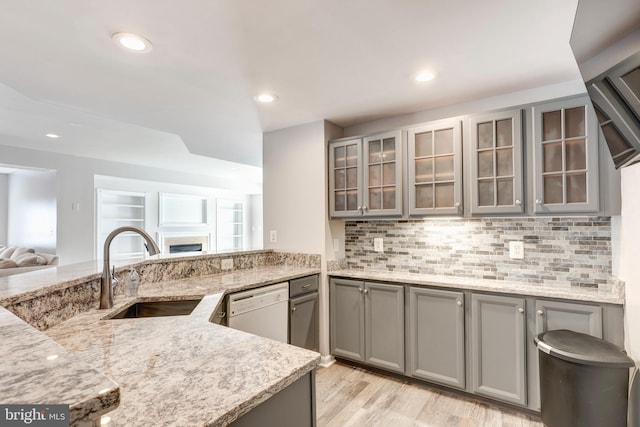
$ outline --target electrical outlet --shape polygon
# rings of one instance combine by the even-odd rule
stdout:
[[[277,230],[270,230],[269,237],[270,235],[270,242],[272,243],[276,243],[278,239],[277,232]]]
[[[382,252],[384,251],[383,246],[383,238],[375,238],[373,239],[374,245],[374,251],[377,252]]]
[[[340,239],[333,239],[333,249],[336,253],[340,251]]]
[[[225,259],[222,259],[221,262],[221,269],[224,270],[228,270],[233,269],[233,258],[229,258]]]
[[[522,241],[512,241],[510,242],[509,243],[509,258],[514,259],[524,259],[524,246]]]

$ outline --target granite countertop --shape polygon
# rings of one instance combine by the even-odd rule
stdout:
[[[285,266],[270,266],[158,283],[143,283],[136,298],[116,296],[113,310],[93,309],[75,316],[43,332],[37,331],[14,316],[14,320],[40,339],[77,363],[80,370],[94,368],[95,377],[80,386],[71,373],[60,367],[60,381],[44,381],[38,376],[31,376],[28,368],[13,378],[11,390],[0,390],[0,401],[6,402],[6,394],[22,399],[31,397],[20,390],[35,386],[46,397],[64,385],[94,398],[103,398],[100,394],[107,386],[94,386],[101,379],[121,394],[119,407],[106,414],[111,420],[108,426],[188,425],[223,426],[233,421],[315,368],[319,364],[320,354],[211,323],[210,319],[224,294],[318,273],[320,269]],[[106,319],[109,315],[138,300],[153,299],[187,299],[193,297],[204,297],[190,316],[131,319]],[[23,359],[31,348],[16,344],[13,351],[3,348],[3,367],[13,366],[10,361]],[[49,360],[35,361],[39,370],[47,369]]]
[[[574,286],[568,284],[564,287],[556,286],[548,286],[519,282],[436,275],[368,270],[341,269],[328,272],[330,276],[355,279],[380,281],[396,283],[460,289],[522,295],[604,303],[624,304],[624,285],[613,286],[609,289],[604,289]]]

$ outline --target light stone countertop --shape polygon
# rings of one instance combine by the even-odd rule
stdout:
[[[95,375],[114,380],[120,391],[120,406],[106,415],[112,419],[108,426],[162,426],[188,425],[225,426],[317,367],[321,356],[317,353],[211,323],[210,318],[224,294],[318,273],[320,269],[286,266],[270,266],[158,283],[142,283],[137,298],[116,297],[113,310],[92,310],[77,315],[41,333],[33,329],[33,333],[46,338],[50,344],[59,343],[80,365],[96,367]],[[203,300],[189,316],[109,320],[104,318],[137,300],[154,299],[184,299],[203,296]],[[12,381],[13,394],[26,387],[36,388],[46,395],[60,387],[59,383],[42,381],[41,377],[29,375],[28,370]],[[2,365],[6,367],[29,352],[28,348],[20,347],[3,359]],[[86,385],[67,378],[63,385],[83,390]],[[0,392],[0,401],[11,391]],[[95,387],[91,386],[86,393],[91,393]]]
[[[45,404],[70,403],[70,420],[72,426],[89,423],[118,405],[120,394],[118,385],[98,370],[81,360],[74,354],[23,321],[7,310],[0,307],[0,331],[2,331],[2,344],[0,350],[0,400],[1,404]]]
[[[616,285],[604,290],[596,288],[576,287],[569,284],[565,287],[541,285],[509,281],[494,280],[447,276],[370,270],[341,269],[328,272],[330,276],[362,280],[382,281],[395,283],[470,290],[539,297],[543,297],[613,304],[624,304],[624,284]]]

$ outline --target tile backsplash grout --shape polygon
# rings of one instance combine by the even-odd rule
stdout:
[[[351,269],[367,269],[379,271],[390,271],[524,282],[549,286],[577,286],[596,287],[610,283],[612,278],[611,217],[583,216],[570,217],[464,218],[434,218],[410,220],[350,221],[345,223],[345,250],[346,266]],[[509,259],[509,245],[510,241],[522,241],[524,245],[524,259]],[[383,253],[375,252],[373,242],[376,237],[383,239]]]

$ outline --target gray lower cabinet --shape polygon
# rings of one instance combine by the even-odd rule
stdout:
[[[330,283],[330,339],[331,351],[333,355],[361,362],[365,362],[365,335],[364,331],[365,325],[363,295],[364,283],[359,281],[340,279],[332,279]]]
[[[315,371],[311,371],[293,383],[269,398],[259,405],[230,424],[233,427],[252,427],[256,426],[273,427],[316,427],[316,420]]]
[[[405,373],[404,328],[404,286],[366,282],[363,290],[365,306],[365,362],[370,365],[401,373]]]
[[[408,363],[408,374],[414,377],[461,389],[465,389],[465,321],[464,294],[459,291],[438,290],[420,287],[408,287],[407,339]]]
[[[472,294],[472,327],[471,340],[472,352],[473,392],[482,395],[519,405],[527,405],[526,386],[526,358],[525,299],[518,297],[512,297],[483,294]]]
[[[298,297],[290,300],[290,317],[289,344],[315,351],[319,351],[319,330],[318,293],[313,293]]]
[[[395,372],[404,373],[405,369],[404,336],[404,287],[400,285],[392,285],[340,279],[331,279],[330,288],[331,351],[333,355],[361,362]]]
[[[540,299],[535,299],[535,331],[530,338],[529,344],[531,348],[528,366],[529,370],[529,382],[530,398],[529,405],[531,409],[540,410],[538,353],[533,338],[538,334],[551,330],[566,329],[591,335],[603,339],[603,309],[601,305],[593,304],[574,303]]]

